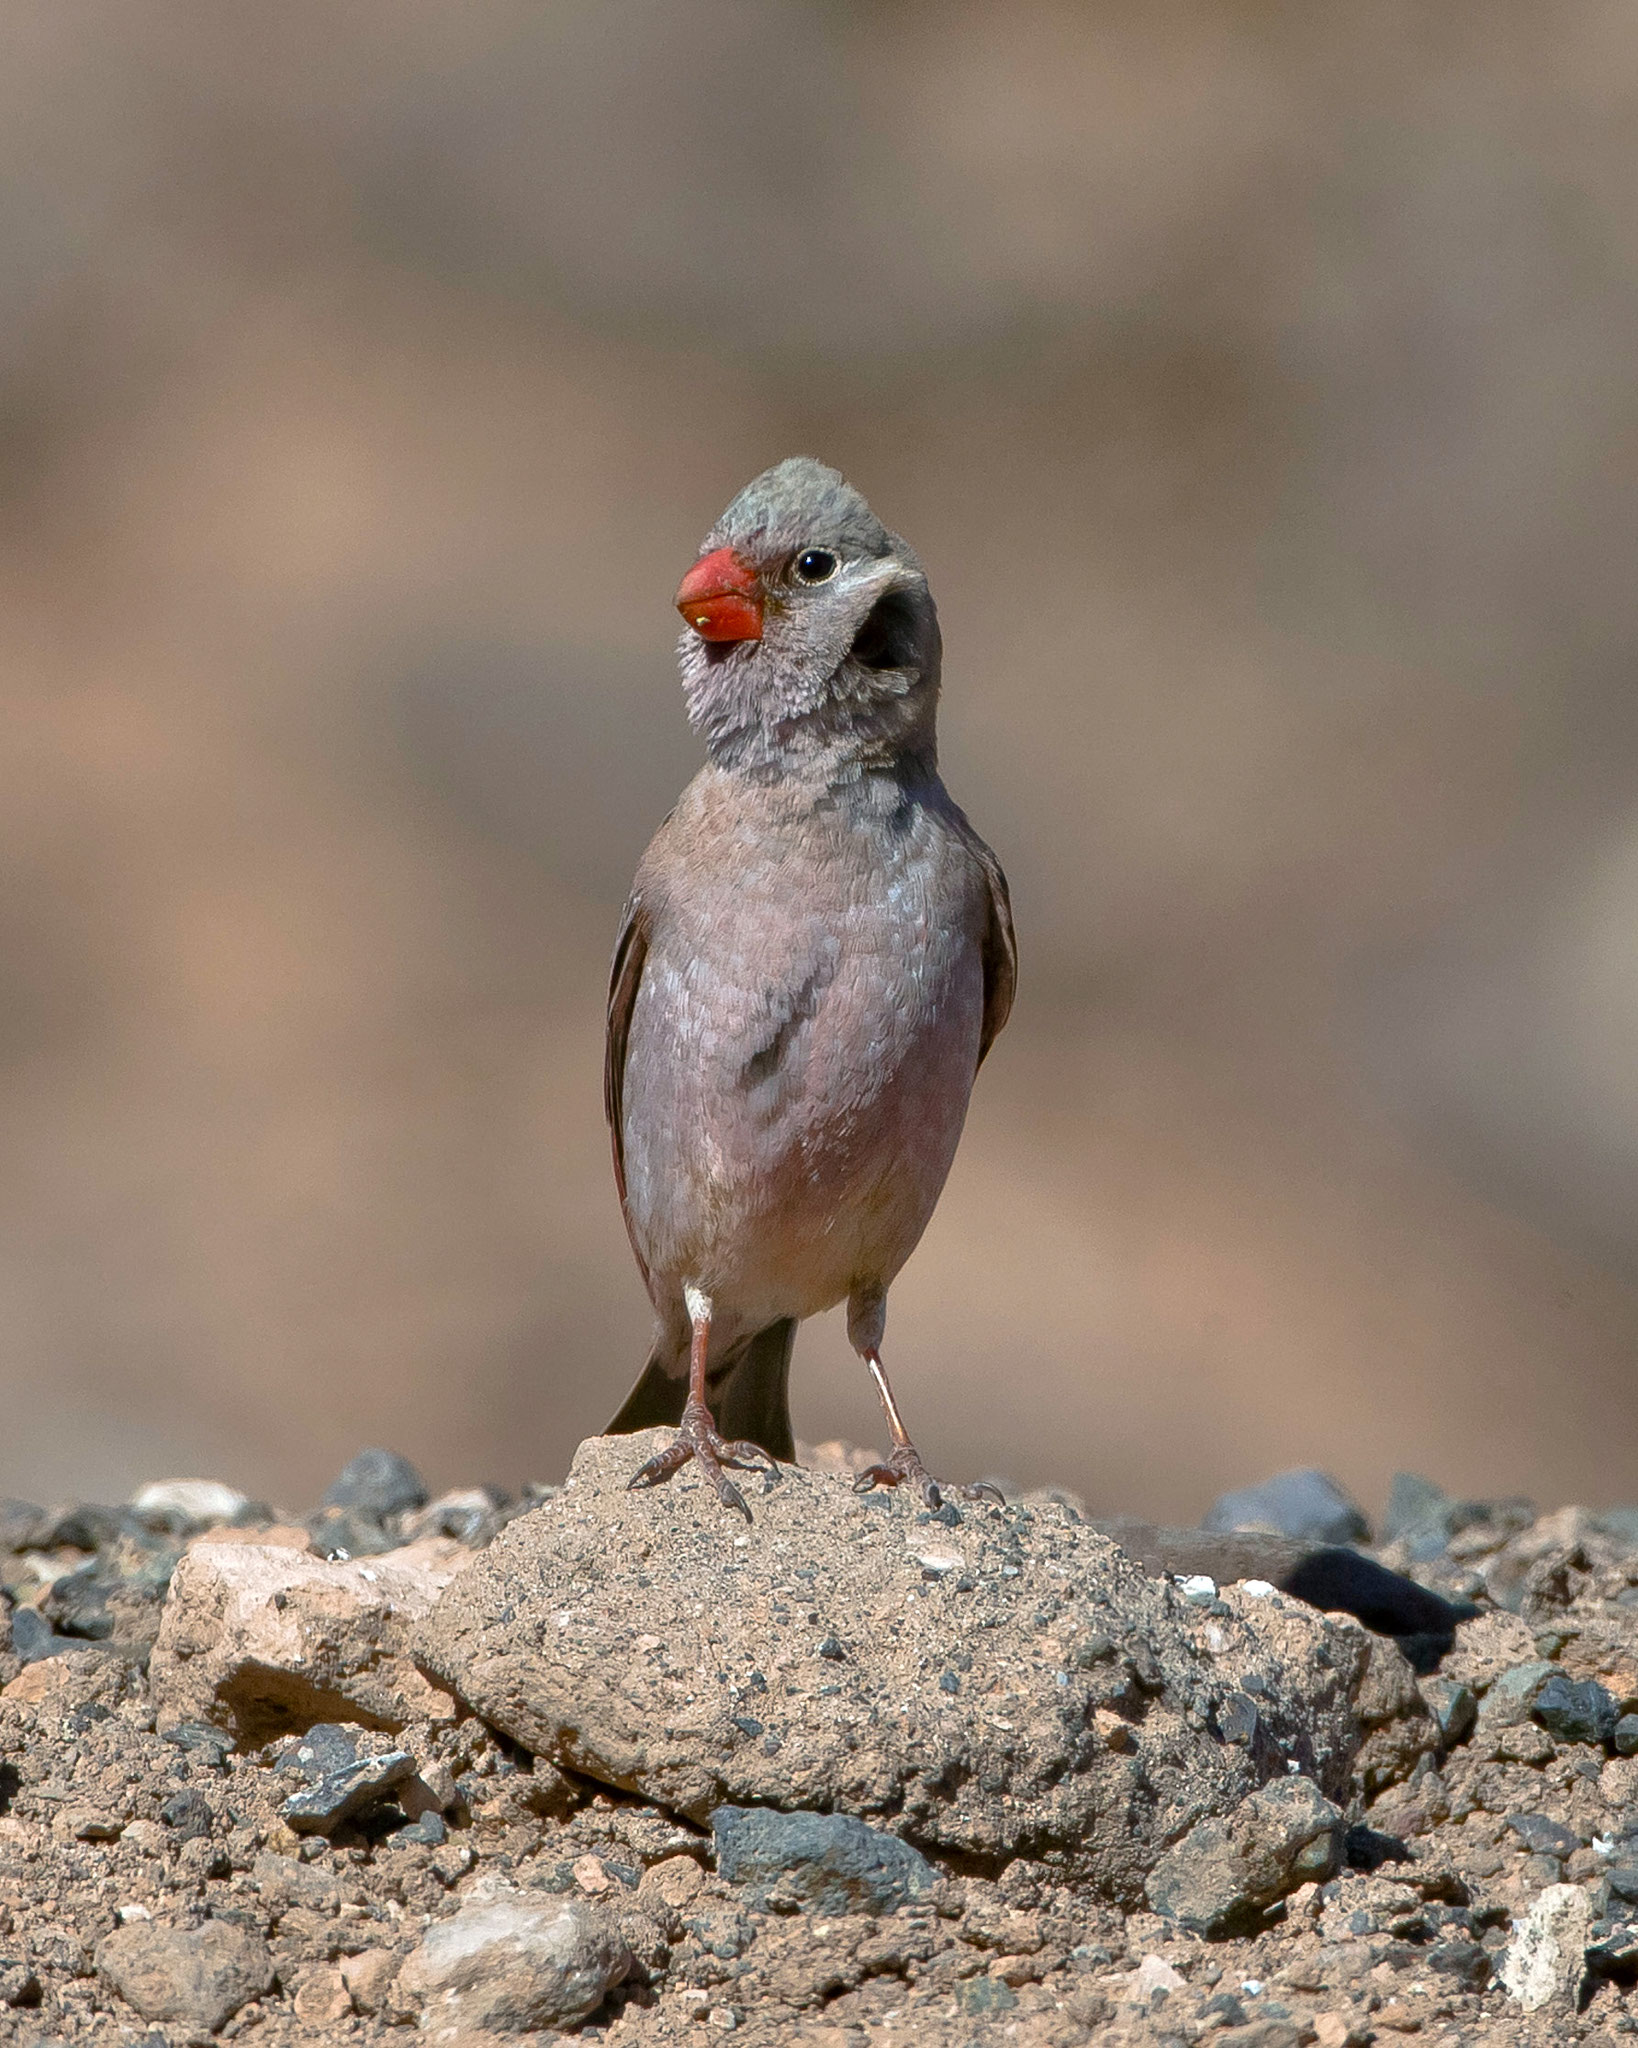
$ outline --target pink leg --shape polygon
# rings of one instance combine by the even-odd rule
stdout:
[[[768,1472],[778,1469],[759,1445],[746,1441],[727,1441],[718,1434],[705,1399],[707,1357],[712,1309],[711,1300],[692,1285],[684,1290],[691,1322],[689,1391],[676,1440],[644,1464],[628,1483],[628,1490],[655,1486],[666,1482],[690,1460],[695,1460],[714,1487],[723,1505],[740,1512],[748,1522],[753,1518],[741,1492],[728,1477],[724,1467]]]

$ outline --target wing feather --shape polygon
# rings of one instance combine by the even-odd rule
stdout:
[[[626,904],[612,962],[607,1005],[604,1077],[604,1106],[611,1137],[615,1177],[622,1208],[627,1198],[623,1139],[623,1100],[625,1071],[633,1012],[649,947],[649,922],[640,897],[635,892]]]
[[[984,1005],[978,1061],[980,1067],[1008,1019],[1016,990],[1017,950],[1007,880],[998,859],[985,842],[968,827],[968,844],[983,874],[988,894],[988,913],[982,943],[984,982]]]

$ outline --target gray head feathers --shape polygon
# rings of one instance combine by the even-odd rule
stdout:
[[[773,466],[747,484],[730,503],[703,546],[707,549],[728,545],[743,548],[753,558],[796,549],[799,545],[825,544],[862,557],[881,558],[897,548],[910,553],[882,524],[859,492],[837,471],[810,457],[795,455]]]
[[[690,717],[717,762],[766,775],[790,772],[843,776],[873,766],[933,764],[940,653],[937,615],[920,561],[906,543],[883,525],[860,494],[836,471],[810,457],[783,460],[754,479],[731,502],[702,544],[700,555],[730,547],[755,569],[762,590],[763,630],[761,639],[712,644],[685,630],[678,652]]]

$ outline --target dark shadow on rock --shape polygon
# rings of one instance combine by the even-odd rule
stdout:
[[[1156,1575],[1207,1576],[1221,1585],[1258,1578],[1320,1610],[1349,1612],[1375,1633],[1394,1638],[1414,1670],[1432,1672],[1453,1643],[1456,1626],[1479,1612],[1472,1604],[1451,1602],[1353,1549],[1254,1532],[1216,1532],[1162,1527],[1127,1518],[1095,1520],[1092,1525],[1115,1540],[1144,1569]]]

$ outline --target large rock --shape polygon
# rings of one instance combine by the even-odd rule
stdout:
[[[452,1701],[418,1671],[409,1653],[410,1634],[470,1552],[445,1542],[425,1544],[365,1560],[331,1561],[281,1545],[197,1543],[176,1567],[149,1666],[153,1698],[162,1725],[204,1721],[229,1730],[242,1742],[256,1743],[320,1720],[347,1720],[395,1730],[412,1721],[449,1717]]]
[[[452,1918],[432,1926],[397,1976],[398,1992],[426,2004],[426,2025],[435,2029],[485,2029],[500,2033],[518,2033],[572,2023],[594,2010],[631,1969],[632,1957],[614,1922],[597,1908],[575,1899],[547,1898],[495,1886],[463,1906]]]
[[[509,1527],[451,1586],[415,1639],[424,1668],[530,1751],[703,1821],[723,1804],[837,1811],[884,1823],[924,1848],[991,1859],[1054,1856],[1119,1898],[1135,1899],[1160,1851],[1203,1817],[1230,1811],[1261,1782],[1294,1764],[1328,1790],[1343,1791],[1359,1736],[1352,1701],[1365,1667],[1365,1635],[1266,1588],[1232,1588],[1203,1605],[1144,1573],[1115,1545],[1058,1504],[967,1507],[953,1527],[901,1494],[862,1496],[827,1474],[785,1467],[771,1491],[752,1494],[756,1522],[747,1533],[689,1471],[663,1490],[627,1492],[631,1472],[668,1438],[659,1432],[583,1443],[564,1492]]]
[[[273,1987],[273,1963],[266,1944],[244,1929],[217,1920],[191,1930],[142,1921],[117,1928],[98,1945],[95,1961],[99,1974],[142,2018],[183,2024],[213,2034],[245,2004]]]

